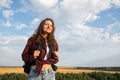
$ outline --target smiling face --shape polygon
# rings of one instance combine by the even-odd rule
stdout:
[[[55,29],[54,21],[52,19],[48,18],[47,18],[43,20],[42,20],[39,25],[35,32],[35,34],[33,34],[33,36],[36,40],[36,43],[38,43],[42,41],[44,37],[45,40],[46,39],[49,44],[54,44],[52,43],[56,42],[54,35]]]
[[[48,20],[47,19],[44,23],[43,28],[43,32],[46,34],[48,34],[52,32],[53,30],[53,25],[52,21]]]

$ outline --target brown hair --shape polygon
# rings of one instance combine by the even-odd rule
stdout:
[[[52,32],[48,34],[47,39],[48,44],[54,44],[56,41],[54,36],[55,26],[53,20],[49,18],[45,18],[47,19],[42,20],[35,32],[35,35],[34,33],[32,37],[35,38],[35,42],[38,43],[42,41],[43,40],[43,36],[41,35],[44,35],[43,28],[45,21],[50,20],[52,22],[52,26],[53,28]]]

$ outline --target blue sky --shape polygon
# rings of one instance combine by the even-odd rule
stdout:
[[[34,32],[38,26],[41,20],[42,20],[48,17],[53,19],[55,23],[56,29],[55,36],[58,42],[59,46],[59,57],[60,61],[56,65],[63,66],[72,66],[89,67],[93,67],[114,66],[120,66],[119,60],[120,61],[119,55],[120,57],[120,0],[107,0],[103,1],[99,0],[50,0],[1,0],[0,3],[0,57],[1,55],[0,62],[0,66],[19,66],[23,65],[23,62],[21,58],[21,54],[26,44],[27,40]]]

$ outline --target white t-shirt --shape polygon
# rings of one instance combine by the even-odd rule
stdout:
[[[46,43],[46,54],[44,58],[45,61],[48,57],[49,55],[49,48],[47,42]]]

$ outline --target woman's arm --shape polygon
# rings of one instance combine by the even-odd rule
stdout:
[[[29,38],[25,47],[23,51],[22,56],[23,61],[28,62],[33,62],[31,61],[35,59],[33,54],[32,53],[32,40],[33,42],[32,38]]]

